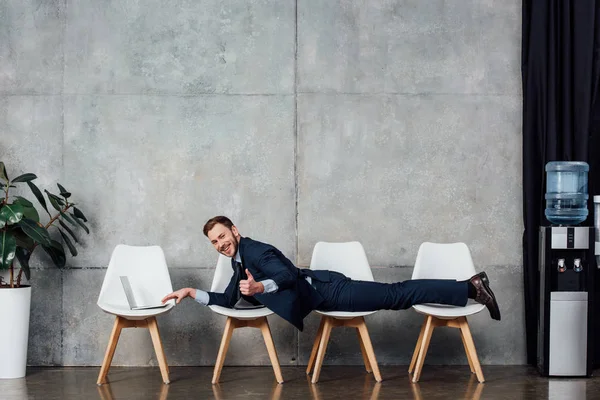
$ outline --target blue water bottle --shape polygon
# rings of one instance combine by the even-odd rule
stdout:
[[[559,225],[576,225],[586,220],[588,213],[587,203],[588,199],[588,179],[589,165],[584,162],[577,162],[555,161],[546,164],[546,203],[545,216],[552,224]]]

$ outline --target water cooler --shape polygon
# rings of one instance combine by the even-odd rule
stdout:
[[[554,162],[547,165],[546,217],[553,225],[540,227],[539,238],[540,306],[538,320],[538,371],[544,376],[591,376],[594,362],[593,335],[594,327],[593,310],[594,284],[596,269],[595,247],[596,237],[594,228],[577,225],[586,220],[588,214],[587,203],[588,198],[587,185],[588,164],[580,162]]]

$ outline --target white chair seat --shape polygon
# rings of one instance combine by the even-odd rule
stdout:
[[[316,312],[322,315],[328,316],[339,319],[350,319],[358,317],[362,317],[373,314],[377,311],[361,312],[356,312],[334,311],[328,312],[320,311],[316,310]]]
[[[477,303],[466,304],[466,307],[460,307],[448,305],[434,304],[424,304],[414,305],[413,308],[418,312],[422,314],[431,315],[441,319],[452,319],[463,316],[467,316],[475,314],[481,311],[485,308],[485,305]]]
[[[243,320],[248,320],[255,319],[261,317],[265,317],[273,314],[273,311],[266,307],[254,309],[243,310],[228,308],[216,305],[212,305],[208,307],[213,311],[219,314],[230,317]]]
[[[166,306],[168,307],[154,309],[132,310],[127,306],[120,304],[118,305],[116,304],[98,303],[98,306],[105,312],[110,314],[119,316],[129,320],[141,320],[167,313],[175,306],[171,303]]]

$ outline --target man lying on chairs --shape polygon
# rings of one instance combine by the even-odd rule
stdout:
[[[205,223],[203,231],[218,252],[231,258],[234,273],[224,293],[206,292],[200,289],[184,288],[165,296],[162,302],[175,298],[177,303],[189,296],[204,305],[216,305],[232,308],[241,299],[264,305],[297,328],[303,331],[303,320],[312,310],[329,311],[372,311],[384,309],[406,309],[416,304],[431,303],[465,306],[469,297],[487,307],[493,319],[500,320],[500,311],[486,274],[482,272],[464,281],[428,279],[389,283],[354,281],[337,272],[324,270],[299,269],[275,247],[241,236],[237,228],[228,217],[216,216]]]

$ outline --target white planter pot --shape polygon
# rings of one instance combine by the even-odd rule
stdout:
[[[25,376],[26,371],[31,295],[31,287],[23,287],[21,288],[0,288],[0,321],[2,321],[2,329],[0,329],[0,379],[6,379],[21,378]]]

